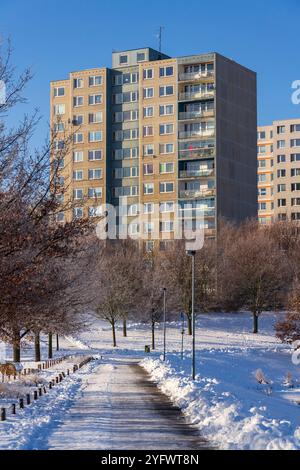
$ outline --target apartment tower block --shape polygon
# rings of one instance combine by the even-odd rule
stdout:
[[[137,204],[146,213],[151,213],[154,204],[159,204],[161,214],[174,211],[175,202],[186,212],[185,217],[193,228],[195,210],[203,213],[206,236],[215,236],[219,217],[238,222],[257,216],[257,140],[256,73],[216,53],[205,54],[173,58],[150,48],[112,53],[112,68],[101,68],[72,72],[67,80],[51,82],[51,121],[61,133],[70,128],[74,134],[73,147],[61,167],[61,183],[67,187],[65,196],[74,199],[75,207],[71,213],[60,213],[60,221],[73,217],[97,217],[101,212],[101,206],[107,202],[117,206],[125,195],[129,201],[128,220],[132,233],[145,231],[149,234],[147,248],[152,249],[154,245],[151,235],[152,225],[141,227],[131,222],[137,215]],[[165,238],[172,238],[173,227],[172,222],[160,222],[161,237],[158,242],[161,249],[167,248]],[[61,145],[58,136],[57,149]]]

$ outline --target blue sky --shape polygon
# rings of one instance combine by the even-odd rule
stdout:
[[[300,107],[291,103],[291,83],[300,78],[299,32],[300,0],[254,0],[247,2],[236,0],[216,0],[212,2],[172,0],[154,0],[150,2],[113,0],[0,0],[0,35],[5,38],[10,37],[14,48],[13,60],[19,71],[30,65],[34,73],[34,78],[27,90],[28,105],[17,112],[19,116],[25,109],[27,113],[37,106],[43,118],[35,141],[42,140],[46,134],[49,111],[49,81],[67,77],[69,71],[98,66],[111,66],[111,50],[122,50],[148,46],[157,48],[158,42],[156,35],[160,24],[165,27],[163,38],[163,51],[172,56],[177,56],[217,51],[258,72],[258,124],[267,124],[276,119],[300,117]]]

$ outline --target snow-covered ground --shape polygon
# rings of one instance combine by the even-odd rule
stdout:
[[[194,384],[190,379],[191,363],[191,338],[184,335],[184,357],[181,361],[180,349],[181,344],[180,322],[169,322],[167,332],[167,360],[164,364],[161,359],[162,347],[162,327],[156,329],[157,350],[145,356],[144,347],[151,344],[151,336],[150,325],[129,323],[128,328],[128,337],[123,339],[121,325],[117,332],[118,348],[112,348],[111,333],[109,325],[99,322],[92,325],[90,329],[75,339],[71,338],[62,342],[62,354],[69,352],[83,352],[85,347],[91,355],[103,355],[106,362],[117,356],[129,356],[143,359],[143,365],[160,387],[172,400],[175,404],[179,405],[190,420],[198,426],[204,436],[213,444],[220,448],[229,449],[300,449],[300,372],[300,366],[293,365],[291,348],[280,343],[274,336],[274,324],[279,316],[274,314],[264,314],[260,319],[260,334],[252,335],[252,319],[250,314],[220,314],[200,315],[197,321],[197,379]],[[30,436],[35,432],[46,433],[61,420],[63,415],[81,393],[95,365],[91,364],[82,369],[78,375],[75,374],[68,378],[51,393],[42,398],[46,406],[36,403],[24,411],[22,425],[16,417],[5,423],[0,423],[0,448],[30,448],[31,442]],[[255,371],[262,369],[268,384],[259,385],[255,377]],[[19,431],[22,427],[27,437],[20,441]],[[25,355],[30,358],[30,347]],[[60,406],[55,406],[56,396]],[[285,379],[289,373],[288,385]]]

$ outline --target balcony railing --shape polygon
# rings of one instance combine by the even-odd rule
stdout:
[[[189,92],[179,93],[179,100],[181,101],[185,101],[203,99],[208,99],[214,97],[215,90],[206,90],[208,91],[196,92]]]
[[[179,115],[179,120],[185,120],[196,119],[206,117],[213,117],[215,113],[215,109],[213,108],[210,109],[197,111],[185,112],[180,112]]]
[[[179,153],[179,159],[201,158],[203,158],[211,157],[215,156],[215,148],[210,148],[208,149],[195,149],[189,150],[191,149],[184,150],[180,150]]]
[[[182,219],[195,218],[196,215],[202,216],[207,218],[211,217],[215,217],[216,213],[215,208],[208,209],[200,208],[193,208],[188,209],[181,209],[180,213],[180,217],[184,218]]]
[[[199,177],[203,177],[212,176],[214,172],[214,169],[209,169],[205,170],[190,170],[180,171],[179,174],[180,178]]]
[[[205,71],[207,72],[193,72],[187,73],[189,72],[180,73],[179,76],[179,80],[182,81],[190,81],[197,80],[206,79],[214,77],[214,72],[210,71]]]
[[[198,198],[203,197],[214,196],[216,191],[215,189],[208,189],[206,190],[180,190],[179,195],[180,193],[180,198],[184,198],[182,199],[189,198]]]
[[[215,129],[211,129],[202,131],[201,130],[197,131],[189,130],[191,131],[179,131],[178,136],[179,134],[179,139],[199,138],[202,137],[213,137],[215,134]]]

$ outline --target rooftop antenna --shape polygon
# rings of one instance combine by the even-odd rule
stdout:
[[[162,34],[165,28],[162,26],[160,26],[159,29],[158,37],[159,43],[159,49],[158,49],[161,54],[162,50]]]

